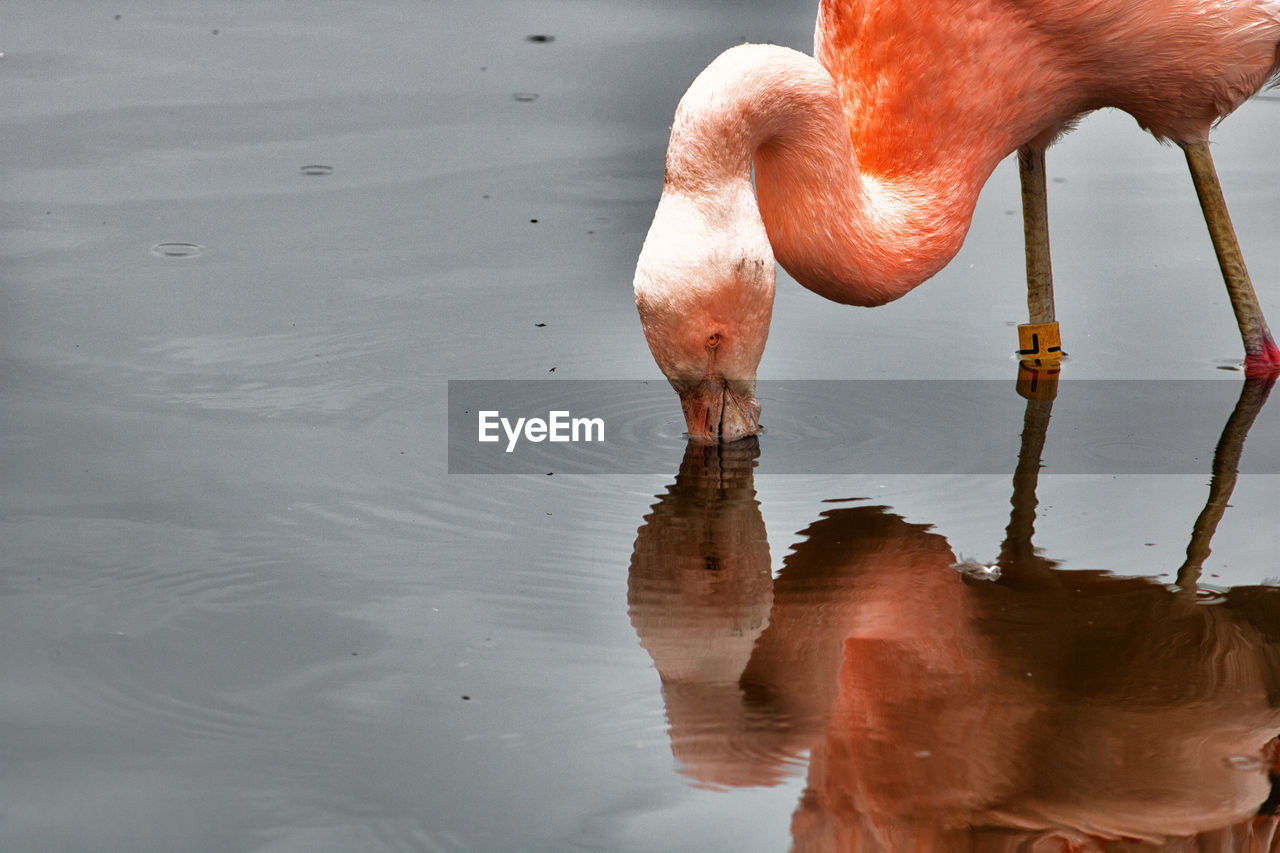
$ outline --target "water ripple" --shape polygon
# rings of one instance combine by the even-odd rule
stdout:
[[[78,690],[103,725],[109,720],[123,720],[148,732],[150,738],[160,729],[181,735],[208,738],[235,738],[265,726],[264,717],[248,708],[221,698],[186,679],[174,679],[175,671],[163,674],[164,666],[158,668],[157,646],[143,638],[118,633],[107,635],[86,635],[76,644],[69,644],[61,651],[64,660],[73,660]]]
[[[390,388],[390,376],[380,382],[367,374],[366,360],[374,359],[393,345],[389,342],[376,342],[357,334],[312,334],[297,332],[249,336],[215,335],[169,339],[143,350],[157,360],[143,369],[154,377],[146,386],[161,403],[187,410],[219,411],[261,416],[349,413],[358,409],[360,403]]]

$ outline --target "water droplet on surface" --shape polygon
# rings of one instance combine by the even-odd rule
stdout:
[[[162,257],[194,257],[203,253],[204,248],[198,244],[183,242],[166,242],[154,245],[151,249],[152,254]]]
[[[512,95],[513,99],[518,102],[532,102],[537,100],[538,96],[536,93],[518,92]]]
[[[300,173],[309,176],[324,176],[332,174],[334,170],[333,166],[317,164],[305,165],[300,168]]]

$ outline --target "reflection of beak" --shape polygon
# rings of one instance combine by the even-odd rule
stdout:
[[[677,386],[688,429],[690,439],[707,442],[730,442],[759,433],[758,421],[761,407],[755,399],[751,385],[736,389],[726,380],[709,376],[698,383],[683,387]]]

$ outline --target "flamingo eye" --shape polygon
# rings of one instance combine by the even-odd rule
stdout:
[[[719,333],[713,333],[706,339],[706,346],[709,348],[713,348],[717,347],[720,341],[721,337]]]

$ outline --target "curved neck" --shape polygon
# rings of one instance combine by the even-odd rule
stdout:
[[[966,157],[964,152],[944,152],[951,156],[908,174],[869,175],[859,169],[851,138],[850,125],[833,78],[816,60],[796,51],[769,45],[742,45],[725,52],[696,79],[679,105],[668,151],[665,191],[678,193],[706,206],[719,207],[744,195],[736,190],[750,181],[753,162],[758,209],[777,260],[798,282],[827,298],[848,304],[876,305],[896,299],[941,269],[960,250],[980,188],[1000,157]]]

